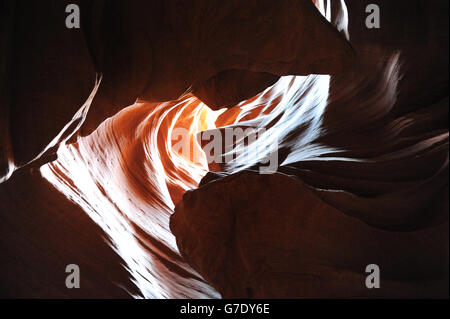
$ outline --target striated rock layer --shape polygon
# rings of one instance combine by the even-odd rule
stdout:
[[[229,107],[262,91],[283,75],[330,74],[338,73],[351,63],[354,53],[349,43],[318,11],[311,0],[295,0],[275,1],[267,0],[212,2],[208,0],[194,0],[183,2],[173,0],[95,1],[70,1],[49,0],[41,2],[2,1],[1,19],[3,27],[0,32],[4,49],[0,51],[2,91],[0,97],[2,132],[0,139],[0,181],[9,177],[14,170],[38,159],[44,151],[53,156],[59,143],[64,142],[76,132],[83,136],[89,135],[105,120],[139,99],[149,102],[161,102],[175,100],[190,92],[194,92],[212,108]],[[80,30],[65,28],[65,7],[71,3],[79,4],[82,14]],[[99,73],[102,77],[100,88],[95,85]],[[86,101],[86,112],[76,113]],[[96,96],[89,99],[91,92]]]
[[[0,170],[3,178],[38,154],[72,117],[68,134],[86,119],[80,135],[95,132],[71,145],[60,146],[57,159],[44,157],[34,163],[43,176],[31,175],[28,165],[0,187],[0,196],[3,296],[124,296],[123,286],[133,297],[160,298],[180,298],[234,296],[302,296],[365,297],[448,296],[448,196],[448,1],[379,1],[383,11],[381,30],[365,29],[365,0],[348,0],[349,20],[342,1],[332,1],[330,10],[324,10],[325,1],[314,1],[321,11],[342,34],[350,37],[358,54],[342,75],[280,76],[288,65],[250,65],[244,70],[234,69],[236,61],[229,56],[230,65],[214,65],[218,74],[205,77],[202,87],[190,91],[190,83],[183,80],[192,65],[204,65],[202,60],[190,63],[200,52],[179,50],[190,38],[182,35],[211,34],[216,21],[218,32],[236,32],[231,51],[240,47],[240,22],[228,27],[227,19],[262,23],[262,29],[277,40],[292,39],[293,43],[282,43],[303,50],[294,33],[276,23],[266,24],[267,17],[284,17],[271,6],[282,6],[294,28],[301,27],[293,9],[269,0],[264,8],[239,11],[210,8],[210,1],[198,1],[199,7],[179,11],[173,1],[145,1],[120,12],[121,1],[108,1],[109,21],[120,15],[123,19],[102,43],[111,49],[102,64],[91,56],[100,56],[99,47],[88,47],[87,40],[98,44],[99,29],[80,29],[68,37],[64,29],[52,34],[52,25],[64,24],[64,15],[49,15],[44,25],[34,20],[35,29],[19,22],[44,16],[45,6],[33,3],[31,13],[8,15],[19,20],[1,19],[2,42],[8,50],[1,51],[2,84],[0,128]],[[192,158],[175,152],[171,134],[177,127],[189,130],[188,144],[199,150],[194,137],[206,130],[217,130],[229,125],[267,129],[262,139],[245,150],[247,154],[257,146],[271,146],[278,139],[278,174],[263,177],[247,171],[259,168],[261,158],[237,158],[228,165],[213,162],[209,169],[221,172],[209,175],[205,154]],[[84,289],[70,293],[65,292],[63,267],[79,255]],[[364,267],[370,263],[380,263],[382,290],[367,291],[364,287]],[[148,22],[161,32],[160,41],[171,45],[150,49],[143,33],[120,30],[123,25],[137,31]],[[149,91],[179,100],[163,103],[140,101],[129,107],[148,79]],[[201,27],[198,34],[183,26],[205,8],[224,17],[194,18]],[[91,91],[99,65],[104,75],[94,98],[72,119]],[[266,55],[289,53],[293,50],[257,51],[263,44],[252,42],[255,61],[265,61]],[[30,30],[51,33],[58,51],[43,45],[40,37],[33,37]],[[150,56],[160,69],[155,69],[133,68]],[[226,270],[214,260],[227,251]],[[57,12],[64,10],[64,1],[53,1]],[[169,230],[169,220],[179,202],[172,223],[176,237]],[[205,52],[220,62],[222,52]],[[42,177],[64,195],[57,197]],[[222,272],[241,282],[224,282]],[[13,38],[7,26],[16,30],[14,47],[9,44]],[[349,45],[333,29],[327,28],[343,44]],[[237,105],[231,105],[260,91],[265,91]],[[304,63],[300,55],[288,67]],[[154,6],[153,10],[140,10],[139,4]],[[230,109],[215,112],[210,109],[224,105]],[[205,44],[214,47],[221,37]],[[316,14],[319,25],[329,25]],[[159,20],[151,20],[147,13],[156,14]],[[201,223],[217,231],[212,235]],[[129,19],[136,11],[141,20]],[[183,199],[185,191],[198,188]],[[26,8],[25,2],[17,2],[21,10]],[[93,6],[92,15],[99,14],[98,7]],[[245,41],[251,38],[253,34],[242,34]],[[9,62],[12,55],[20,68]],[[309,58],[317,56],[312,47]],[[71,246],[63,244],[73,237]],[[51,287],[46,291],[39,291],[39,287]],[[86,213],[97,225],[88,222]],[[109,248],[101,241],[106,236]],[[41,63],[53,61],[50,67]],[[94,39],[84,39],[86,33]]]
[[[448,213],[448,80],[442,69],[448,70],[448,62],[443,60],[436,47],[448,52],[448,44],[431,40],[405,45],[399,55],[391,43],[381,46],[375,45],[360,35],[356,38],[357,58],[354,65],[342,75],[333,76],[330,81],[320,76],[311,76],[307,79],[294,78],[287,86],[299,94],[278,95],[270,90],[240,106],[245,112],[237,115],[232,127],[265,127],[267,131],[260,140],[241,150],[243,154],[229,163],[213,163],[209,168],[220,173],[205,176],[198,189],[186,193],[171,219],[171,228],[177,239],[177,244],[183,257],[225,297],[289,298],[308,297],[448,297],[448,258],[449,254]],[[257,174],[261,158],[251,162],[247,161],[256,149],[272,140],[278,134],[279,173],[269,176]],[[381,289],[367,289],[365,285],[365,266],[376,263],[381,269]],[[440,34],[430,32],[444,21],[442,17],[427,31],[430,39],[440,39]],[[237,148],[242,144],[237,141],[231,146]],[[444,4],[432,2],[437,8]],[[233,108],[227,114],[232,117]]]

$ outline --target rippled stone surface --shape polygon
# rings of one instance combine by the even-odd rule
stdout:
[[[226,296],[286,295],[299,296],[448,296],[448,183],[448,1],[420,0],[378,1],[382,9],[382,29],[368,31],[364,26],[366,0],[348,0],[350,41],[358,54],[343,74],[332,76],[282,77],[271,91],[252,97],[275,81],[286,65],[261,66],[249,63],[244,70],[235,68],[246,61],[223,56],[223,51],[188,52],[176,49],[189,43],[191,35],[214,31],[203,24],[234,18],[226,9],[210,8],[213,14],[186,29],[189,14],[202,11],[211,1],[199,1],[197,9],[176,10],[176,6],[160,7],[169,1],[142,1],[117,11],[125,1],[109,1],[109,22],[105,24],[109,62],[94,61],[84,33],[94,32],[94,43],[99,31],[58,29],[64,22],[64,1],[49,2],[56,11],[48,11],[44,2],[1,1],[0,38],[0,176],[9,177],[13,164],[22,165],[36,156],[75,114],[93,89],[96,71],[103,71],[104,77],[79,135],[90,135],[62,146],[56,161],[55,148],[46,156],[16,172],[9,181],[0,185],[1,255],[1,296],[46,297],[119,297],[142,296],[149,298],[221,297],[201,276]],[[246,173],[219,180],[236,170],[219,164],[209,168],[223,172],[204,176],[208,168],[204,162],[194,164],[174,153],[167,138],[172,127],[190,128],[190,139],[199,131],[251,120],[254,126],[277,120],[286,137],[280,151],[280,174],[265,178]],[[263,26],[261,37],[267,31],[281,41],[297,37],[275,23],[267,27],[266,19],[279,13],[259,9],[236,14]],[[387,290],[361,291],[363,267],[378,258]],[[64,265],[76,261],[82,266],[82,290],[68,292],[64,286]],[[204,62],[210,57],[224,64],[211,66],[216,74],[207,74],[196,88],[186,81],[191,61],[201,73]],[[181,202],[176,212],[178,244],[188,263],[181,257],[169,228],[169,217],[187,189],[195,189],[201,187]],[[223,282],[220,267],[213,258],[222,254],[227,247],[230,276],[243,282]],[[159,40],[171,46],[150,49],[143,32],[126,32],[148,27],[161,36]],[[171,98],[194,91],[167,104],[140,102],[128,107],[148,84],[147,100],[157,97]],[[197,217],[217,231],[210,243],[201,241],[203,235],[212,235],[205,229],[186,238],[196,226]],[[243,251],[234,251],[216,221],[225,222]],[[342,28],[342,21],[335,20],[340,1],[332,1],[331,24]],[[270,265],[271,276],[248,274],[264,263]],[[263,61],[250,34],[241,34],[253,47],[255,61]],[[201,104],[200,98],[212,107],[231,107],[219,116]],[[211,221],[209,206],[224,214]],[[244,212],[238,228],[228,220]],[[110,32],[114,15],[125,19]],[[240,23],[219,30],[224,33],[239,30]],[[194,218],[191,222],[180,207],[185,203]],[[257,214],[251,209],[249,199],[260,201]],[[287,220],[272,218],[281,206]],[[105,2],[95,0],[94,17]],[[291,236],[299,241],[289,242],[286,230],[291,231],[297,225]],[[239,33],[230,52],[240,47]],[[268,0],[266,10],[281,3]],[[219,38],[199,44],[215,46]],[[287,258],[273,261],[268,253]],[[18,8],[11,16],[7,3]],[[280,46],[270,54],[286,53]],[[205,203],[191,202],[194,197],[204,199]],[[215,251],[204,250],[204,245],[215,246]],[[288,16],[298,23],[293,9]],[[305,289],[294,289],[303,280]],[[250,97],[242,106],[233,104]],[[299,45],[285,42],[283,48]],[[266,220],[274,225],[267,231]],[[275,274],[277,266],[285,275]],[[300,94],[315,99],[299,99]],[[249,194],[236,194],[234,188]],[[212,269],[201,266],[207,261]],[[313,88],[312,95],[302,93]],[[198,250],[190,241],[198,241]],[[129,287],[129,295],[120,286]],[[301,247],[302,241],[313,244]],[[132,20],[134,14],[143,19]]]

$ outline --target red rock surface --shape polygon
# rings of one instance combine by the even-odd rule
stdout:
[[[322,17],[310,0],[262,1],[231,1],[216,3],[210,1],[198,0],[183,4],[178,1],[98,1],[93,2],[75,1],[46,1],[42,3],[6,1],[2,20],[6,27],[3,32],[6,45],[1,55],[7,65],[2,80],[5,86],[2,116],[9,115],[4,121],[9,125],[11,155],[16,166],[21,167],[38,156],[84,103],[93,89],[97,72],[103,74],[102,83],[81,130],[81,135],[89,135],[99,124],[139,98],[151,102],[175,100],[188,91],[199,91],[202,98],[216,106],[234,104],[257,93],[273,83],[277,76],[290,74],[337,73],[349,65],[353,54],[350,44]],[[83,14],[82,29],[68,29],[64,27],[65,7],[69,3],[80,3]],[[72,126],[65,134],[70,137],[76,127]],[[249,75],[245,77],[230,70],[239,70]],[[6,171],[3,157],[1,171]],[[214,85],[219,77],[220,85]]]
[[[0,180],[15,168],[8,164],[24,165],[41,152],[83,104],[93,89],[97,72],[102,71],[103,79],[80,134],[85,136],[104,124],[93,134],[62,150],[63,157],[54,162],[56,147],[48,155],[17,171],[10,180],[0,185],[1,297],[130,297],[120,286],[126,287],[134,295],[153,297],[219,297],[200,277],[204,276],[223,296],[406,297],[448,297],[448,1],[432,0],[378,1],[382,11],[382,29],[367,30],[364,25],[366,0],[348,0],[350,41],[358,53],[348,69],[345,62],[352,54],[347,43],[324,20],[307,1],[263,1],[261,6],[252,1],[230,1],[214,7],[210,1],[194,1],[196,6],[183,7],[176,1],[97,1],[81,3],[83,14],[95,22],[78,30],[64,29],[65,5],[76,1],[55,1],[42,2],[0,1]],[[195,122],[200,103],[192,94],[168,104],[139,103],[116,114],[139,97],[157,101],[176,98],[192,91],[213,108],[232,106],[215,121],[217,127],[234,123],[243,110],[232,105],[265,89],[281,75],[314,72],[333,73],[345,67],[344,73],[331,77],[326,108],[315,107],[316,115],[304,114],[290,130],[280,153],[281,160],[294,159],[279,170],[287,175],[259,176],[247,172],[219,180],[222,175],[206,175],[197,191],[189,192],[176,208],[174,231],[185,262],[178,252],[167,224],[173,207],[186,189],[195,188],[206,170],[172,155],[165,139],[172,124],[184,127],[194,124],[192,132],[209,128],[203,121]],[[379,260],[384,290],[365,291],[362,270],[373,259]],[[83,289],[68,291],[64,285],[64,265],[77,262],[81,265]],[[332,160],[323,157],[295,160],[300,151],[313,149],[311,145],[334,151]],[[121,242],[125,237],[137,245],[121,247],[131,259],[124,260],[112,242]],[[57,190],[48,185],[35,169],[48,162],[45,177],[59,186]],[[314,134],[310,144],[296,144],[304,131]],[[249,113],[246,119],[258,117],[264,104]],[[121,235],[104,242],[103,238],[119,228]],[[69,136],[85,115],[81,115],[67,131]],[[111,225],[115,217],[129,227]],[[339,10],[339,1],[332,1],[332,12]],[[324,57],[329,61],[323,64],[310,63]],[[173,121],[179,111],[187,118]],[[315,119],[323,130],[312,130]],[[218,257],[227,259],[223,265],[216,262]],[[139,288],[129,283],[138,278]],[[305,28],[305,34],[291,32]],[[341,162],[347,157],[357,161]]]

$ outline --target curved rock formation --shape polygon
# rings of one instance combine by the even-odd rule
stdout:
[[[135,1],[77,1],[82,10],[82,29],[63,29],[67,0],[44,3],[1,1],[0,100],[0,179],[10,179],[0,185],[1,273],[1,296],[195,298],[242,297],[448,297],[448,1],[378,1],[382,9],[382,28],[368,30],[364,25],[366,1],[352,0],[310,1],[229,1],[213,6],[210,1]],[[253,144],[244,138],[223,144],[220,155],[237,154],[230,163],[210,162],[197,137],[238,127],[258,129],[262,134]],[[66,292],[64,266],[78,261],[82,269],[82,290]],[[381,290],[364,288],[365,266],[373,262],[381,267]],[[266,154],[276,154],[276,175],[258,175]],[[173,138],[178,128],[187,132],[185,140]],[[179,152],[178,145],[189,146],[191,153]]]
[[[244,171],[213,182],[207,183],[196,190],[187,192],[176,208],[171,220],[171,229],[174,234],[183,257],[219,291],[224,298],[356,298],[379,297],[441,297],[448,293],[447,279],[448,271],[448,222],[406,232],[387,231],[369,225],[359,218],[349,216],[321,199],[321,192],[306,185],[297,179],[283,174],[261,175],[256,172]],[[365,267],[370,264],[377,264],[381,270],[381,289],[368,289],[365,285]]]
[[[262,1],[231,1],[216,3],[203,0],[196,0],[184,4],[178,1],[98,1],[70,1],[81,6],[82,29],[68,29],[64,27],[66,1],[48,1],[41,3],[31,3],[11,1],[4,2],[2,38],[7,43],[1,57],[6,65],[2,78],[5,88],[1,114],[9,116],[2,120],[10,128],[1,145],[0,171],[3,179],[10,175],[15,167],[21,167],[40,157],[45,150],[63,142],[78,130],[83,137],[92,133],[102,122],[139,98],[149,102],[162,102],[177,99],[187,92],[196,92],[213,107],[232,105],[265,89],[281,75],[318,73],[335,74],[349,66],[354,55],[351,46],[322,16],[310,0]],[[103,74],[100,87],[94,89],[96,74]],[[89,112],[77,112],[86,100]],[[89,95],[96,92],[94,99],[88,99]],[[46,44],[42,46],[42,39],[46,39]],[[45,16],[45,24],[40,21]]]
[[[345,75],[334,77],[330,83],[320,76],[286,81],[294,94],[279,94],[277,87],[282,86],[282,79],[263,95],[240,105],[247,116],[230,121],[231,127],[255,126],[267,128],[260,139],[245,147],[242,154],[229,163],[209,166],[222,173],[206,175],[196,190],[187,192],[177,205],[171,219],[171,228],[183,257],[226,298],[367,297],[448,297],[448,119],[448,98],[444,97],[433,105],[423,105],[406,113],[398,110],[408,108],[395,98],[406,83],[399,80],[398,55],[390,57],[383,54],[359,50],[357,62]],[[275,175],[259,175],[260,158],[248,156],[267,143],[274,134],[278,135],[277,149],[280,165]],[[365,267],[371,264],[379,265],[383,278],[382,289],[368,290],[365,285]],[[323,96],[321,87],[328,84],[331,94]],[[231,146],[238,150],[239,140]],[[240,170],[250,166],[254,171]],[[225,144],[222,149],[223,155],[228,148]],[[324,98],[327,106],[322,108]]]

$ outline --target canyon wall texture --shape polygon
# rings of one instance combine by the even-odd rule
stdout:
[[[114,1],[78,1],[83,14],[82,29],[70,30],[64,27],[66,1],[1,1],[0,94],[0,243],[1,247],[0,292],[1,297],[211,298],[226,297],[448,297],[448,1],[378,1],[382,12],[380,29],[365,28],[365,0],[332,1],[328,11],[325,1],[229,1],[214,5],[209,1]],[[223,126],[267,129],[255,146],[276,146],[279,166],[275,175],[260,175],[261,158],[238,157],[230,163],[207,163],[204,153],[189,159],[174,151],[170,132],[181,127],[189,132],[189,144],[200,150],[195,140],[203,132],[223,131]],[[64,284],[66,264],[79,263],[82,274],[81,289],[68,290]],[[366,264],[379,264],[382,276],[382,289],[368,290],[364,285]]]

